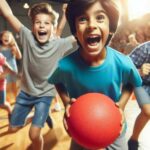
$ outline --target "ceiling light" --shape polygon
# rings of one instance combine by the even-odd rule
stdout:
[[[24,3],[23,8],[28,9],[29,8],[29,4],[28,3]]]

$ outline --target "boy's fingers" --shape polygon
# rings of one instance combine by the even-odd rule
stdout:
[[[63,121],[65,129],[68,130],[68,126],[65,118],[64,117]]]
[[[64,127],[67,132],[69,136],[71,136],[68,129],[68,125],[66,119],[66,117],[64,117],[63,121]]]
[[[77,100],[74,98],[73,98],[71,99],[71,103],[73,103]]]
[[[119,103],[117,103],[119,102],[115,103],[116,107],[120,108],[119,107]]]
[[[124,130],[125,127],[125,123],[121,124],[122,127],[120,131],[120,135]]]
[[[123,131],[125,127],[125,117],[123,111],[119,106],[119,103],[115,103],[116,107],[118,107],[120,113],[122,118],[121,119],[121,128],[122,126],[120,133],[120,135]]]
[[[69,112],[71,105],[68,105],[66,108],[66,117],[69,117],[70,116],[70,112]]]

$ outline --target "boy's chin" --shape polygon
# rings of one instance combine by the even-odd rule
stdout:
[[[49,41],[45,41],[44,42],[40,42],[38,43],[42,45],[47,43]]]
[[[46,44],[49,40],[37,40],[40,45],[42,45]]]
[[[49,41],[49,39],[48,38],[42,39],[38,38],[35,36],[34,35],[35,40],[41,45],[43,45]]]

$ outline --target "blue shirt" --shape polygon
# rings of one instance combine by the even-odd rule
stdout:
[[[117,51],[109,47],[107,47],[107,54],[104,63],[96,67],[92,67],[87,65],[81,57],[78,50],[68,56],[60,60],[56,69],[52,75],[50,77],[48,81],[53,84],[61,83],[64,85],[68,92],[71,98],[76,98],[86,93],[93,92],[97,92],[102,93],[108,96],[116,102],[120,100],[119,99],[121,95],[121,88],[123,84],[131,83],[134,87],[138,87],[142,85],[142,81],[140,76],[136,68],[129,57],[124,55]]]

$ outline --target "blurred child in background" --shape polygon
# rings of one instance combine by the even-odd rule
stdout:
[[[1,53],[5,56],[7,61],[12,68],[15,72],[18,72],[18,69],[16,59],[21,59],[22,57],[22,55],[13,35],[10,31],[4,30],[6,31],[1,32],[0,39],[1,44],[0,47],[0,53]],[[15,75],[9,74],[7,77],[7,90],[9,97],[8,99],[12,101],[13,100],[15,100],[17,95],[18,90],[17,83],[17,76]]]
[[[13,72],[11,67],[6,60],[6,59],[0,52],[0,108],[5,109],[8,113],[8,118],[10,121],[10,118],[12,110],[11,105],[10,106],[9,102],[6,101],[6,81],[7,83],[6,77],[9,73],[14,75],[15,74],[17,73]]]

